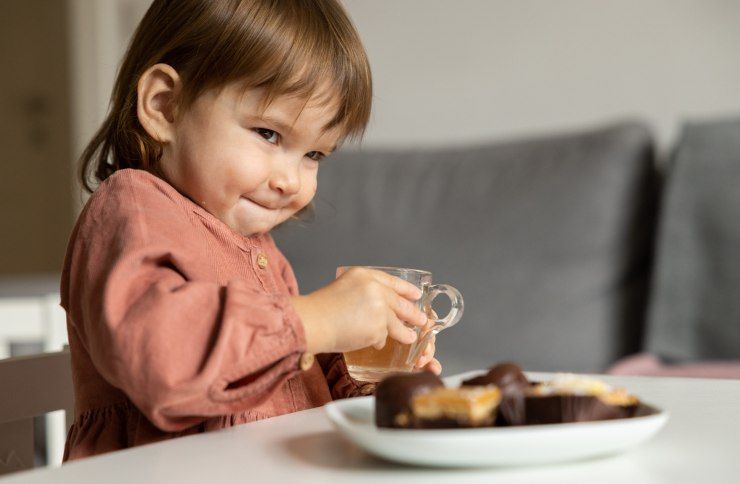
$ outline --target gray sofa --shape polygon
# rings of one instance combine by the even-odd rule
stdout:
[[[483,146],[426,151],[361,151],[336,154],[321,169],[313,222],[286,225],[274,234],[279,245],[293,264],[303,292],[309,292],[332,280],[337,265],[385,265],[421,268],[433,271],[436,281],[455,285],[465,296],[465,315],[458,325],[440,335],[437,352],[447,374],[486,366],[496,360],[511,359],[521,362],[527,369],[589,371],[601,370],[618,357],[640,350],[649,282],[657,190],[657,182],[651,137],[648,128],[638,123],[624,123],[583,133],[538,138]]]
[[[646,349],[671,362],[714,360],[740,360],[740,118],[688,124],[684,129],[667,170],[655,256],[656,263],[647,320]]]

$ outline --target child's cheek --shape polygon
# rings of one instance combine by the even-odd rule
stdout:
[[[317,171],[311,167],[301,170],[301,191],[307,195],[309,201],[313,198],[316,193],[317,189]]]
[[[306,207],[313,199],[316,193],[317,189],[316,183],[311,184],[313,185],[307,186],[303,186],[299,195],[295,200],[295,203],[293,207],[295,212],[296,212]]]
[[[301,198],[301,208],[303,208],[307,205],[312,201],[314,197],[316,192],[316,188],[314,187],[309,190],[306,190],[302,197]]]
[[[269,175],[269,171],[264,167],[256,164],[244,163],[237,163],[232,169],[225,180],[230,181],[235,181],[238,185],[238,191],[243,194],[249,193],[265,183]]]
[[[317,184],[314,179],[314,181],[308,193],[307,199],[308,197],[307,204],[313,199],[316,194],[317,190]]]

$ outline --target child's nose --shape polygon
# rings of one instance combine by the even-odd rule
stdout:
[[[297,163],[286,162],[274,171],[270,179],[270,189],[277,191],[282,195],[292,195],[298,192],[300,188],[300,184],[299,167]]]

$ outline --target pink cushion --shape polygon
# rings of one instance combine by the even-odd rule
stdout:
[[[607,370],[607,374],[618,375],[652,376],[707,378],[740,379],[740,361],[735,360],[723,361],[707,361],[692,364],[670,365],[662,363],[658,357],[649,353],[640,353],[623,358],[618,361]]]

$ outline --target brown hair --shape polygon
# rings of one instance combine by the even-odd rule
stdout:
[[[327,82],[338,106],[334,117],[325,127],[325,131],[340,125],[346,137],[361,138],[370,117],[372,93],[371,73],[367,57],[356,30],[338,0],[154,0],[136,30],[126,52],[113,89],[109,114],[81,155],[80,176],[84,189],[94,191],[93,180],[100,183],[118,170],[125,168],[140,168],[156,174],[163,147],[140,125],[137,114],[137,86],[140,76],[150,67],[158,63],[168,64],[178,72],[183,83],[177,111],[186,111],[202,92],[234,82],[243,82],[244,89],[265,88],[264,107],[277,97],[288,94],[308,98],[324,87]]]

